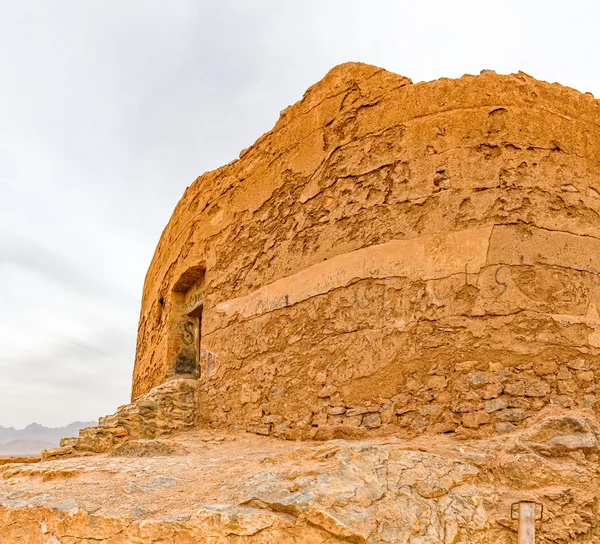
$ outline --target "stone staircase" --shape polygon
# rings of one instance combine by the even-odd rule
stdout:
[[[196,424],[197,379],[178,379],[166,382],[154,388],[132,403],[119,407],[116,413],[100,418],[98,426],[85,428],[79,432],[79,437],[62,438],[59,448],[47,449],[42,452],[42,460],[54,459],[72,456],[81,456],[107,452],[127,440],[148,439],[194,428]]]

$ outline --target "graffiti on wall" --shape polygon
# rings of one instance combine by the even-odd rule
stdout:
[[[600,286],[600,240],[569,233],[532,228],[524,234],[515,225],[501,225],[405,240],[395,240],[342,254],[312,265],[301,271],[284,278],[279,279],[244,296],[221,303],[215,309],[208,332],[227,325],[231,317],[252,318],[357,284],[362,280],[384,280],[394,278],[406,278],[414,282],[424,282],[426,288],[425,307],[439,306],[443,301],[455,297],[462,288],[469,285],[486,290],[486,304],[513,294],[520,300],[527,298],[541,304],[545,299],[568,304],[579,304],[595,302],[594,286]],[[384,289],[379,302],[371,300],[365,303],[384,308],[394,295]],[[360,299],[355,297],[355,304],[361,304]]]
[[[191,345],[194,343],[195,335],[195,325],[193,321],[189,320],[184,320],[179,323],[179,327],[181,335],[182,342],[186,345]]]

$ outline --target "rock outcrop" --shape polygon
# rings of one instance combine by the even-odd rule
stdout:
[[[30,464],[0,466],[0,542],[27,544],[80,544],[99,541],[114,544],[179,543],[316,544],[320,543],[515,544],[517,523],[511,519],[511,503],[527,499],[543,504],[543,518],[537,522],[537,544],[552,544],[600,541],[600,503],[598,443],[600,436],[597,419],[589,410],[563,415],[556,409],[536,417],[526,429],[486,440],[465,442],[448,435],[406,441],[392,437],[363,441],[291,442],[244,433],[192,431],[161,439],[127,441],[111,453]]]

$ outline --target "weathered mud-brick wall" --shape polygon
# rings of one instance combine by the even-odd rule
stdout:
[[[596,407],[600,329],[600,103],[590,95],[535,80],[524,74],[500,76],[494,73],[416,84],[405,78],[368,65],[346,64],[335,68],[296,104],[283,111],[275,127],[232,163],[198,178],[185,192],[161,238],[145,281],[132,394],[134,399],[173,376],[198,378],[200,424],[237,426],[264,434],[317,438],[351,433],[395,431],[410,435],[426,431],[486,434],[510,431],[547,405]]]

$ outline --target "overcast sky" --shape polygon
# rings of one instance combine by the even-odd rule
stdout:
[[[600,97],[600,1],[485,1],[219,0],[0,0],[0,425],[21,427],[35,421],[52,427],[107,414],[128,401],[143,278],[161,231],[183,191],[198,175],[230,161],[273,125],[282,109],[300,99],[305,89],[338,63],[355,60],[375,64],[418,81],[494,69],[501,74],[522,70],[540,79],[560,82]]]

